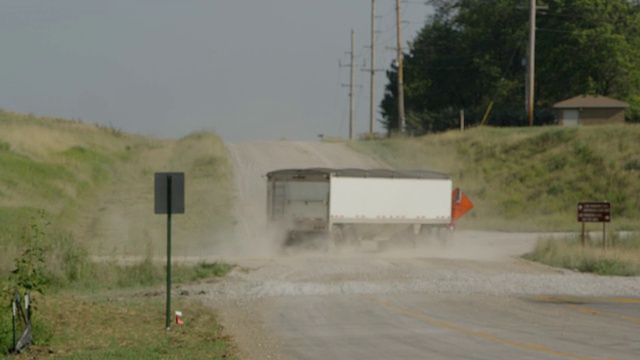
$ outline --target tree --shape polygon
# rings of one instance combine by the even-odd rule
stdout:
[[[580,94],[594,94],[614,97],[629,100],[640,91],[640,12],[637,4],[621,0],[614,1],[596,0],[549,0],[550,13],[540,18],[538,30],[540,34],[537,44],[540,55],[538,63],[538,95],[543,102],[547,104]]]
[[[494,125],[510,126],[527,124],[524,112],[525,69],[521,60],[526,58],[528,35],[528,11],[520,0],[434,0],[427,2],[436,10],[413,41],[404,61],[405,107],[408,131],[416,135],[440,131],[458,126],[455,114],[462,108],[471,116],[464,118],[467,123],[479,122],[490,100],[495,103],[490,121]],[[578,94],[599,94],[614,97],[640,105],[640,35],[640,11],[637,1],[611,0],[548,0],[549,10],[538,18],[536,53],[536,125],[554,121],[550,107],[553,103]],[[398,128],[396,98],[397,68],[393,67],[386,73],[389,80],[384,97],[380,105],[384,125],[390,132]]]

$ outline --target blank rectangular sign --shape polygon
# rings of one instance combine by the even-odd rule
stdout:
[[[184,173],[173,172],[175,173],[155,173],[155,214],[165,214],[169,213],[168,205],[169,179],[171,184],[171,214],[182,214],[185,212],[184,199]]]

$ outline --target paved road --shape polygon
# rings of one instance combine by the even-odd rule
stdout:
[[[569,302],[556,298],[543,300],[538,297],[519,297],[475,295],[471,296],[412,294],[403,293],[390,295],[296,297],[272,298],[273,307],[265,322],[285,343],[284,354],[297,359],[547,359],[637,359],[640,353],[638,339],[640,316],[640,299],[612,300],[574,298]]]
[[[640,278],[601,277],[551,268],[519,259],[518,255],[529,251],[535,244],[536,234],[463,231],[447,246],[433,244],[408,252],[379,252],[372,246],[362,251],[334,256],[301,253],[278,256],[266,252],[230,253],[227,259],[240,265],[228,276],[216,284],[198,285],[204,292],[203,298],[219,310],[223,324],[236,341],[244,359],[603,359],[640,359]],[[260,248],[265,239],[260,230],[264,186],[260,174],[279,167],[335,166],[365,167],[379,164],[350,152],[344,145],[277,142],[228,145],[239,182],[238,205],[244,234],[239,241]]]

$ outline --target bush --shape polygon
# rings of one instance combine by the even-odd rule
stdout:
[[[216,262],[212,263],[201,262],[194,266],[179,266],[174,273],[176,282],[180,282],[197,281],[197,280],[215,277],[221,277],[225,275],[233,269],[233,265]]]
[[[46,266],[45,252],[46,248],[46,234],[45,230],[50,224],[45,218],[44,211],[40,211],[37,217],[32,217],[32,222],[29,230],[22,235],[21,242],[24,246],[21,255],[15,259],[15,267],[10,277],[10,285],[12,289],[23,296],[28,292],[36,292],[44,294],[49,282]]]
[[[38,294],[43,297],[48,287],[50,277],[46,266],[47,238],[46,228],[51,224],[46,220],[44,211],[39,211],[37,216],[32,216],[30,224],[21,236],[22,251],[19,256],[14,259],[15,267],[11,273],[8,282],[2,286],[2,295],[0,299],[0,351],[5,353],[13,349],[13,336],[12,303],[14,295],[24,299],[26,294],[30,295],[32,313],[37,310],[36,303]],[[44,323],[34,319],[32,324],[33,344],[42,344],[47,342],[50,337],[51,332]],[[26,325],[18,318],[17,337]]]

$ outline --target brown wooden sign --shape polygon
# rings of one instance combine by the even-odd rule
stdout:
[[[611,204],[608,202],[578,202],[578,218],[577,216],[578,222],[611,222]]]

